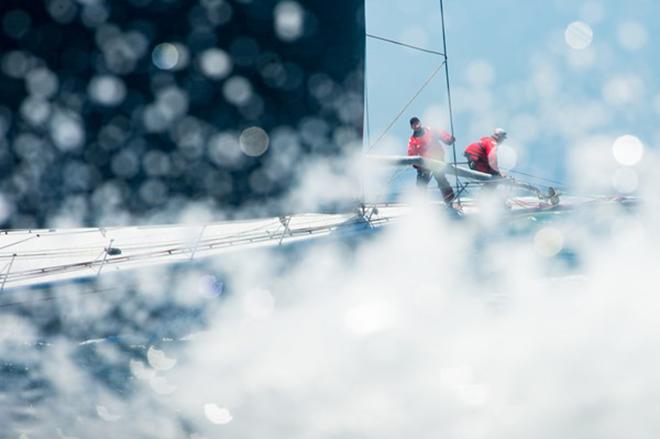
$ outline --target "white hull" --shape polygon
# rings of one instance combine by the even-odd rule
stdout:
[[[21,230],[5,231],[0,234],[0,289],[34,285],[70,279],[98,276],[108,272],[127,270],[148,266],[179,263],[205,257],[215,256],[239,250],[275,246],[327,236],[343,227],[359,224],[377,228],[392,222],[408,213],[411,207],[400,204],[374,204],[354,213],[336,214],[305,214],[245,221],[230,221],[198,226],[181,225],[159,226],[65,229],[55,230]],[[559,212],[592,206],[615,205],[637,201],[631,198],[609,197],[564,197],[556,207],[532,197],[516,197],[509,200],[511,215],[531,215],[541,212]],[[479,209],[471,199],[462,199],[460,210],[465,218],[479,214]],[[118,249],[122,254],[117,254],[109,249]]]

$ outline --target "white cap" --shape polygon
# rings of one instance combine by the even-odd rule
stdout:
[[[493,135],[493,137],[498,139],[502,139],[506,138],[507,134],[505,130],[501,128],[495,128]]]

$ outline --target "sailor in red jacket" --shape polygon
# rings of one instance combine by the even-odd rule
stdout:
[[[442,144],[450,145],[454,143],[455,139],[451,134],[443,130],[436,132],[426,127],[423,127],[419,118],[415,117],[410,119],[410,126],[413,132],[409,139],[408,150],[408,156],[420,156],[429,158],[433,158],[444,161],[445,157],[445,149]],[[445,176],[443,172],[435,171],[414,165],[417,171],[417,186],[421,188],[426,188],[431,178],[434,178],[443,196],[445,203],[450,204],[455,197],[454,191]]]
[[[502,143],[507,138],[507,133],[502,128],[496,128],[491,136],[483,137],[477,142],[471,144],[466,147],[464,154],[468,161],[468,164],[471,169],[493,175],[501,175],[498,168],[497,159],[497,154],[496,150],[498,145]]]

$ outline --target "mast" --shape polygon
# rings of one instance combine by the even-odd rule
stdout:
[[[440,6],[442,30],[443,50],[445,73],[449,115],[450,129],[451,135],[456,139],[454,132],[453,116],[450,83],[446,38],[444,14],[443,0],[439,0]],[[455,173],[455,191],[458,202],[460,206],[460,185],[458,175]],[[457,167],[457,159],[455,141],[452,145],[453,165]]]

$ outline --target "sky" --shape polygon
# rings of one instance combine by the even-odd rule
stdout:
[[[515,170],[572,183],[584,166],[582,154],[587,150],[604,161],[598,164],[609,173],[616,164],[611,162],[613,144],[618,137],[629,134],[638,138],[647,151],[660,141],[660,133],[655,122],[660,114],[660,84],[656,72],[660,66],[657,56],[660,33],[653,21],[660,15],[660,4],[654,1],[636,0],[626,2],[593,0],[585,1],[556,0],[545,2],[512,1],[444,0],[446,34],[455,129],[459,158],[464,147],[499,126],[509,132],[508,144],[515,154]],[[370,137],[372,144],[441,61],[440,57],[411,50],[368,38],[367,75]],[[367,27],[369,33],[435,50],[443,51],[439,0],[391,1],[367,0]],[[409,130],[407,120],[418,114],[428,126],[448,128],[447,97],[444,72],[440,73],[404,113],[385,138],[370,150],[376,153],[404,153]],[[620,187],[596,187],[604,192],[621,192]]]

